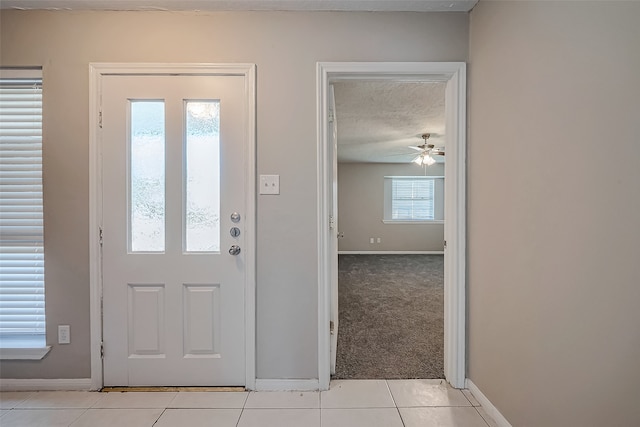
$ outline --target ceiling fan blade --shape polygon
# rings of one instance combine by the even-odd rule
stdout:
[[[409,146],[407,147],[417,151],[424,151],[425,148],[424,145],[422,146]]]
[[[401,153],[387,154],[383,155],[386,157],[401,156],[412,156],[416,154],[417,153],[412,152],[409,152],[405,153]]]

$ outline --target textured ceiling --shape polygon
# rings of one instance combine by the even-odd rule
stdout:
[[[110,10],[173,10],[177,11],[194,10],[262,10],[313,11],[402,11],[435,12],[449,11],[454,12],[468,12],[479,0],[311,0],[0,0],[0,8],[35,9]]]
[[[429,142],[438,147],[444,147],[445,117],[445,83],[361,81],[344,81],[334,83],[338,145],[338,162],[349,162],[403,163],[412,161],[419,153],[407,147],[423,144],[422,133],[430,133]],[[444,156],[435,156],[437,161],[444,162]]]

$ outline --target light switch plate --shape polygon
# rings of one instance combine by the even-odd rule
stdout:
[[[70,325],[58,325],[58,344],[70,344]]]
[[[280,194],[279,181],[279,175],[260,175],[259,185],[260,189],[259,194],[267,194],[276,195]]]

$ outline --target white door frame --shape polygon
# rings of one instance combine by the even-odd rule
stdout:
[[[465,302],[466,290],[465,268],[466,264],[466,64],[462,62],[412,62],[408,63],[358,62],[318,62],[317,67],[317,129],[318,259],[318,363],[319,386],[321,390],[329,389],[330,373],[330,322],[332,262],[330,239],[334,230],[330,230],[331,196],[334,163],[328,143],[328,119],[327,91],[331,82],[350,80],[422,81],[447,82],[445,97],[445,111],[447,146],[447,159],[445,171],[445,230],[446,252],[444,270],[444,371],[446,379],[453,387],[464,388],[466,373],[466,306]]]
[[[91,344],[91,390],[100,390],[103,386],[103,367],[101,351],[102,341],[102,258],[100,241],[101,237],[102,216],[101,125],[101,84],[103,75],[182,75],[243,76],[245,83],[246,114],[248,120],[245,137],[245,176],[247,177],[245,191],[246,215],[246,232],[249,237],[243,248],[246,262],[245,283],[245,329],[246,389],[254,389],[256,376],[255,361],[256,348],[255,344],[256,330],[255,323],[256,255],[256,202],[255,173],[256,117],[255,64],[201,64],[195,63],[179,64],[157,63],[90,63],[89,68],[90,73],[89,106],[89,127],[90,219],[90,322]]]

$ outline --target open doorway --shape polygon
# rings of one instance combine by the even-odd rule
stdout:
[[[447,197],[445,201],[444,247],[447,255],[444,260],[444,376],[451,385],[458,388],[464,387],[465,377],[465,170],[466,71],[464,63],[318,63],[317,72],[318,114],[318,198],[319,288],[318,335],[319,389],[328,389],[332,365],[336,352],[337,336],[339,332],[337,279],[338,275],[338,236],[339,222],[337,204],[337,181],[338,169],[336,140],[333,136],[331,84],[342,81],[356,80],[422,82],[445,82],[445,118],[447,133],[447,167],[445,171],[445,185]]]
[[[444,172],[446,155],[445,120],[445,82],[365,80],[336,81],[332,86],[335,103],[333,118],[337,147],[337,211],[336,223],[338,234],[338,308],[336,363],[331,376],[337,379],[371,379],[444,378]]]

